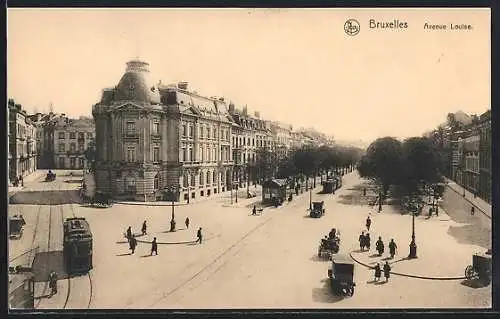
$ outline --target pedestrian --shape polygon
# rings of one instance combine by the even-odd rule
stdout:
[[[371,244],[371,239],[369,233],[366,233],[365,238],[365,246],[369,252]]]
[[[380,265],[378,262],[374,268],[375,273],[374,274],[374,281],[379,281],[379,280],[381,276],[381,270]]]
[[[380,235],[376,243],[376,250],[378,251],[378,255],[381,256],[384,252],[384,244],[381,238],[381,237]]]
[[[144,223],[143,221],[141,232],[142,230],[142,235],[146,235],[147,227],[146,220],[144,220]]]
[[[189,225],[190,221],[188,217],[186,217],[185,221],[186,229],[190,228],[189,227]]]
[[[132,235],[131,239],[130,237],[129,246],[130,250],[132,251],[131,254],[134,254],[135,250],[135,249],[137,246],[137,241],[134,235]]]
[[[471,208],[471,215],[474,215],[475,213],[475,208],[473,205]]]
[[[366,188],[364,188],[363,191],[363,196],[367,197],[366,196]]]
[[[395,254],[396,254],[397,246],[395,242],[394,243],[394,239],[391,239],[389,245],[388,245],[389,247],[391,258],[394,258]]]
[[[386,260],[386,264],[385,262],[383,269],[385,278],[386,278],[386,283],[389,280],[391,268],[388,262]]]
[[[368,231],[370,230],[371,222],[371,220],[369,216],[368,216],[366,220],[366,227]]]
[[[198,243],[198,241],[200,245],[202,242],[202,228],[200,227],[197,232],[197,238],[196,243]]]
[[[132,236],[131,226],[130,225],[127,229],[126,233],[127,241],[131,241],[130,240]]]
[[[55,271],[51,271],[49,275],[49,288],[51,288],[51,296],[57,294],[57,275]]]
[[[364,231],[362,231],[361,235],[359,237],[360,250],[363,251],[364,251],[365,243],[365,238]]]
[[[154,251],[155,255],[158,255],[157,246],[156,238],[155,236],[151,244],[151,251],[150,255],[152,256]]]
[[[20,182],[22,187],[24,187],[23,176],[21,175],[19,176],[19,180]]]
[[[256,215],[256,211],[258,211],[256,209],[256,205],[254,205],[252,211],[252,215]]]

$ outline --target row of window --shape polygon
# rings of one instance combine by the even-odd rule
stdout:
[[[479,173],[479,159],[477,156],[473,157],[466,156],[465,161],[465,166],[466,170],[468,170]]]
[[[217,128],[206,125],[200,125],[198,128],[198,135],[199,139],[218,139],[218,133]],[[188,124],[182,124],[182,137],[187,138],[194,139],[194,125]],[[220,137],[222,141],[229,141],[230,135],[229,129],[221,129],[221,135]]]
[[[69,158],[69,168],[75,169],[79,168],[84,168],[85,163],[85,159],[83,158]],[[59,168],[67,168],[66,162],[67,164],[67,158],[63,157],[59,157],[58,161],[59,165]]]
[[[58,145],[58,151],[61,153],[66,151],[66,144],[62,143],[61,143],[59,144]],[[76,147],[76,143],[70,143],[69,151],[71,152],[75,152],[77,148]],[[82,143],[78,143],[78,151],[82,152],[83,151],[85,150],[85,145]]]
[[[73,132],[69,132],[69,139],[76,139],[78,133],[78,139],[85,139],[85,132]],[[65,139],[66,137],[66,132],[62,131],[61,131],[59,132],[58,133],[58,139]],[[86,132],[87,138],[90,139],[93,137],[93,133],[91,132]]]

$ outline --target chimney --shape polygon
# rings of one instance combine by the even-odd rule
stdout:
[[[178,85],[177,83],[178,88],[183,90],[187,90],[188,84],[188,82],[184,81],[180,81],[182,82],[178,82]]]
[[[232,114],[234,114],[235,110],[235,105],[232,103],[230,103],[229,106],[229,112]]]
[[[254,114],[256,118],[260,118],[260,112],[256,111],[255,110]]]

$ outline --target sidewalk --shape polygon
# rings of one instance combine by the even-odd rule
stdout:
[[[35,171],[29,175],[25,176],[23,179],[23,184],[35,182],[40,180],[45,176],[46,172],[47,171],[41,170],[37,170]],[[18,192],[23,190],[25,188],[21,186],[16,187],[9,185],[8,188],[8,196],[11,196]]]
[[[463,226],[463,224],[453,222],[444,209],[440,209],[438,217],[427,218],[424,214],[415,218],[415,230],[418,259],[407,259],[411,237],[411,216],[390,212],[395,208],[385,205],[383,214],[374,214],[372,227],[370,231],[371,239],[371,250],[362,252],[358,248],[349,253],[355,262],[367,268],[373,268],[378,262],[382,268],[387,260],[392,269],[391,274],[408,277],[431,280],[459,280],[464,279],[464,269],[472,263],[472,254],[479,252],[485,252],[486,248],[458,241],[449,233],[450,229]],[[388,245],[390,237],[394,239],[398,247],[394,259],[390,259]],[[385,249],[382,256],[378,256],[375,246],[378,236],[381,236],[384,243]]]
[[[474,194],[465,189],[465,196],[463,196],[464,192],[464,188],[459,185],[455,182],[450,180],[448,180],[448,184],[447,186],[454,191],[459,194],[472,205],[474,206],[481,211],[486,215],[491,218],[492,214],[492,209],[491,204],[490,204],[478,197],[474,198]]]

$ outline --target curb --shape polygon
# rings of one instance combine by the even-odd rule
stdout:
[[[159,206],[172,207],[172,206],[171,202],[170,204],[162,204],[164,203],[156,204],[150,204],[138,202],[113,202],[113,204],[126,205],[145,206]],[[185,204],[175,204],[173,205],[174,207],[181,206],[186,206],[191,204],[183,203]]]
[[[165,245],[169,245],[188,244],[194,243],[198,240],[191,240],[189,241],[170,242],[155,242],[158,244]],[[202,240],[204,242],[220,237],[220,235],[216,235],[218,236],[208,237]],[[137,240],[138,243],[151,244],[151,241]],[[116,242],[119,243],[124,244],[128,244],[127,240],[123,242]]]
[[[446,186],[449,188],[459,195],[469,203],[476,208],[488,218],[490,219],[493,218],[489,215],[482,209],[474,203],[469,199],[467,197],[463,197],[461,193],[457,190],[449,185]]]
[[[407,274],[403,273],[393,272],[391,270],[390,274],[406,277],[419,279],[430,280],[462,280],[467,278],[465,276],[455,277],[435,277],[423,276]],[[353,252],[349,253],[350,257],[357,263],[367,268],[372,269],[374,268],[370,266],[361,262],[352,256]]]

